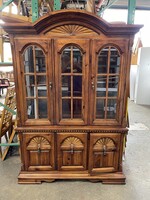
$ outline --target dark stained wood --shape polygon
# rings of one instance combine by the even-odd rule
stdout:
[[[57,179],[87,179],[93,181],[98,181],[109,184],[125,184],[125,177],[122,172],[122,159],[125,143],[125,138],[128,131],[127,126],[127,104],[131,51],[134,35],[143,26],[139,25],[111,24],[107,22],[95,15],[85,11],[69,10],[63,10],[54,12],[41,18],[34,23],[24,22],[6,19],[11,22],[2,25],[5,31],[9,33],[12,47],[17,101],[18,125],[16,130],[19,134],[21,147],[21,160],[22,164],[21,171],[18,177],[18,183],[40,183],[43,181],[51,182]],[[70,61],[69,65],[63,66],[63,59],[66,55],[70,55]],[[75,66],[75,60],[80,67],[80,73]],[[83,83],[76,89],[79,80]],[[66,71],[63,70],[65,66]]]

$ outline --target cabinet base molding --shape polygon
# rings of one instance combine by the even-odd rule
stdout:
[[[99,181],[103,183],[104,184],[125,184],[125,177],[123,173],[122,172],[110,173],[103,173],[96,175],[91,175],[87,172],[72,172],[68,173],[64,172],[29,172],[23,171],[19,174],[18,179],[18,183],[21,184],[30,184],[28,183],[35,184],[45,182],[51,182],[55,181],[55,179],[59,180],[60,179],[71,179],[82,180],[86,180],[86,179],[92,182],[97,182]]]

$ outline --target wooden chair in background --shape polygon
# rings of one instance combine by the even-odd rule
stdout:
[[[6,92],[5,102],[4,104],[0,103],[0,105],[4,107],[4,108],[1,115],[0,122],[0,155],[2,159],[3,160],[4,160],[10,147],[12,142],[15,135],[14,124],[13,119],[13,115],[16,114],[14,110],[16,109],[16,102],[15,87],[13,86],[7,88],[7,94]],[[1,143],[2,139],[2,137],[5,137],[6,141],[6,143]],[[4,146],[6,147],[3,151],[2,147]],[[16,119],[15,121],[15,126],[16,124]]]
[[[10,85],[9,79],[5,78],[0,78],[0,97],[3,93],[3,90],[9,87]]]

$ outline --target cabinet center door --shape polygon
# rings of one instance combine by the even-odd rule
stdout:
[[[89,40],[69,39],[60,39],[55,41],[54,45],[55,49],[55,71],[56,93],[56,123],[59,124],[66,125],[64,124],[71,125],[82,125],[87,124],[88,102],[88,87],[85,87],[88,85],[89,51]]]

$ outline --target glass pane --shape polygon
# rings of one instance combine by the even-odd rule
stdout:
[[[27,48],[24,53],[23,57],[24,65],[24,69],[25,73],[29,73],[30,71],[30,73],[34,72],[34,65],[33,50],[33,46],[31,46]]]
[[[38,102],[38,106],[39,116],[40,120],[42,118],[47,118],[47,100],[45,99],[39,99]]]
[[[82,73],[82,55],[79,49],[75,47],[73,47],[73,72],[76,73]]]
[[[82,100],[80,99],[74,99],[73,102],[73,118],[81,118],[82,116],[81,117],[82,105]]]
[[[110,68],[109,73],[119,73],[120,61],[120,57],[119,53],[117,49],[113,47],[111,47],[110,52]]]
[[[46,76],[42,75],[43,76],[37,76],[37,84],[40,85],[46,85]]]
[[[71,100],[69,99],[63,99],[62,102],[62,118],[71,118]]]
[[[36,46],[35,47],[35,53],[36,67],[36,72],[40,73],[41,71],[41,73],[46,72],[45,57],[45,56],[41,48]]]
[[[39,86],[37,87],[38,93],[38,97],[46,97],[47,95],[47,87],[45,86]]]
[[[118,87],[119,77],[117,76],[109,76],[109,85],[108,92],[108,96],[117,96],[118,94]]]
[[[116,99],[108,99],[107,112],[107,118],[110,119],[115,119],[116,117]]]
[[[70,98],[71,94],[71,77],[69,76],[62,76],[62,97],[69,96]]]
[[[28,99],[27,102],[27,114],[29,119],[35,119],[35,99]]]
[[[97,79],[97,87],[96,91],[97,93],[97,97],[105,97],[106,95],[106,88],[107,76],[98,76]]]
[[[71,47],[68,47],[64,49],[61,56],[61,69],[62,73],[70,73],[71,71]]]
[[[73,79],[73,96],[80,96],[81,98],[82,94],[82,76],[74,76]]]
[[[28,86],[34,86],[35,84],[35,79],[33,75],[25,75],[25,85]]]
[[[97,99],[96,102],[96,118],[99,119],[104,119],[105,117],[105,99]]]
[[[33,86],[30,86],[26,87],[26,95],[27,97],[31,97],[32,95],[32,98],[35,94],[35,87]]]
[[[99,54],[98,59],[98,73],[107,73],[108,58],[108,47],[107,47],[103,49],[102,50]]]

